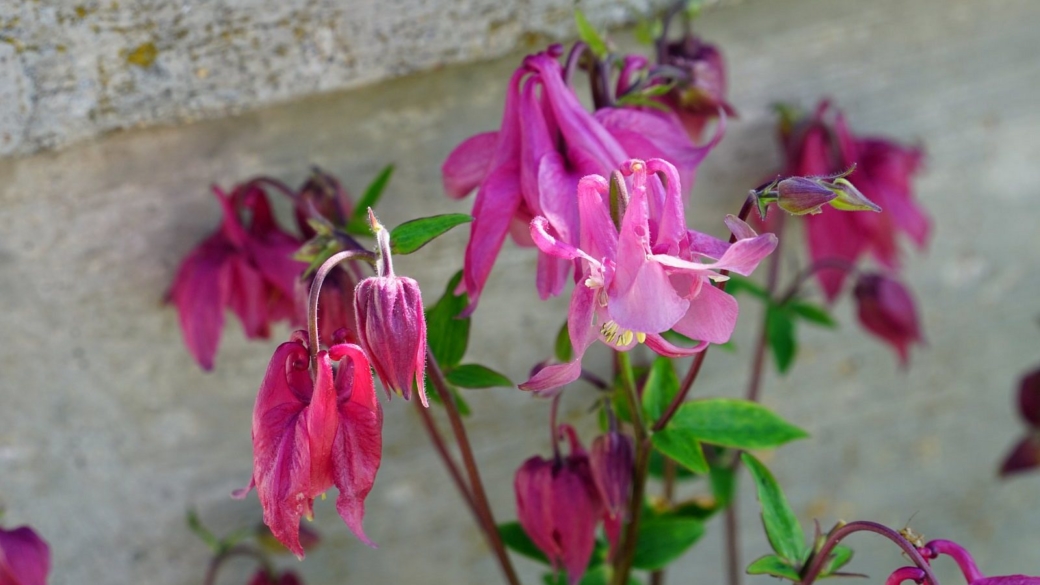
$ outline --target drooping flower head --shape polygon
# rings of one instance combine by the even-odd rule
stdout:
[[[658,63],[676,68],[685,75],[664,97],[664,101],[677,113],[689,135],[695,140],[700,140],[704,127],[712,120],[718,118],[720,110],[731,117],[736,115],[736,111],[727,101],[727,84],[725,62],[722,54],[718,47],[705,41],[697,36],[689,33],[674,41],[664,43],[658,57]]]
[[[312,376],[305,331],[299,331],[276,349],[261,385],[254,408],[252,433],[254,449],[252,480],[247,488],[236,492],[236,497],[243,497],[255,486],[264,512],[264,521],[275,537],[301,559],[305,554],[299,535],[301,517],[313,517],[313,500],[334,485],[339,491],[335,506],[345,523],[362,542],[374,546],[363,530],[364,499],[372,488],[381,458],[382,409],[376,399],[369,361],[360,347],[350,344],[337,344],[316,354],[314,372]]]
[[[267,338],[270,334],[270,324],[283,319],[293,321],[298,317],[294,301],[295,282],[305,268],[304,264],[293,260],[292,256],[300,244],[299,240],[280,229],[275,220],[267,196],[257,184],[250,182],[236,187],[229,196],[215,186],[213,190],[223,210],[223,221],[217,231],[202,242],[181,263],[167,298],[177,307],[185,343],[201,367],[206,370],[212,369],[224,322],[224,312],[228,307],[239,317],[248,338]]]
[[[376,276],[364,279],[357,286],[354,299],[359,341],[372,360],[375,369],[389,396],[392,389],[409,401],[413,384],[417,387],[422,405],[428,406],[424,382],[427,343],[425,318],[420,289],[417,282],[409,277],[397,276],[393,270],[388,230],[380,224],[370,209],[369,219],[376,236],[379,254]]]
[[[0,585],[45,585],[50,568],[50,552],[48,544],[34,531],[26,525],[10,530],[0,529]]]
[[[560,425],[559,431],[568,437],[570,444],[570,454],[562,457],[558,452],[552,460],[534,456],[523,463],[516,473],[514,485],[516,495],[518,520],[533,543],[548,557],[554,568],[564,567],[570,585],[578,583],[585,572],[595,545],[595,529],[603,513],[603,506],[593,480],[588,457],[573,428],[568,425]]]
[[[675,115],[635,108],[604,107],[593,113],[587,112],[565,79],[565,73],[558,60],[562,49],[557,45],[544,52],[528,56],[510,79],[501,126],[499,131],[476,135],[460,144],[449,156],[442,168],[445,189],[451,197],[460,198],[477,188],[470,238],[466,251],[462,286],[471,298],[470,312],[474,309],[507,233],[521,246],[533,245],[526,228],[533,217],[544,217],[560,239],[572,245],[578,244],[579,216],[575,190],[580,177],[590,174],[606,175],[630,157],[666,158],[675,164],[690,187],[694,170],[713,145],[696,148],[686,135]],[[537,287],[542,299],[561,293],[572,264],[552,255],[539,255]]]
[[[292,571],[287,571],[273,575],[264,569],[260,569],[254,575],[248,585],[302,585],[303,581]]]
[[[854,289],[859,321],[867,330],[881,339],[895,349],[903,366],[908,365],[909,355],[909,347],[913,344],[924,342],[914,302],[909,290],[896,279],[883,274],[867,273],[859,276]]]
[[[921,149],[903,146],[884,138],[854,136],[849,129],[843,114],[832,107],[828,101],[822,101],[812,117],[797,124],[785,125],[781,133],[781,140],[786,156],[785,174],[789,176],[822,176],[839,174],[855,166],[855,170],[847,177],[867,199],[880,207],[882,213],[835,213],[830,211],[806,218],[807,234],[810,255],[814,261],[835,260],[851,265],[868,252],[889,269],[898,268],[900,260],[899,234],[906,234],[919,248],[924,246],[930,234],[930,220],[914,199],[911,181],[921,166]],[[847,271],[836,269],[824,269],[817,273],[828,300],[834,300],[841,289]]]
[[[731,244],[686,228],[679,176],[675,167],[662,159],[628,161],[622,168],[631,192],[618,226],[611,217],[608,179],[594,174],[583,178],[577,187],[581,227],[580,247],[571,246],[554,235],[547,219],[538,216],[531,222],[531,236],[543,253],[577,262],[581,276],[572,295],[568,317],[568,330],[575,356],[570,363],[546,366],[520,387],[527,390],[548,391],[575,380],[580,375],[582,355],[596,338],[617,350],[626,351],[643,342],[658,354],[675,357],[701,351],[710,343],[726,343],[735,327],[738,311],[736,300],[711,284],[727,278],[721,271],[732,271],[742,275],[750,274],[762,259],[775,248],[777,241],[773,234],[756,235],[745,222],[731,216],[725,220],[736,240]],[[690,349],[673,345],[661,335],[671,329],[697,342]]]

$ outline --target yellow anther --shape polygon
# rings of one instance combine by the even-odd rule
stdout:
[[[641,332],[637,332],[639,333],[636,333],[636,338],[638,343],[645,343],[646,337],[646,333]]]
[[[632,343],[634,336],[633,332],[630,330],[625,330],[621,337],[621,341],[620,345],[625,346],[629,345]]]

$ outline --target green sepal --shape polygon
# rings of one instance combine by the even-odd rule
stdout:
[[[579,38],[586,43],[596,58],[601,59],[608,55],[609,51],[606,41],[603,37],[591,24],[587,19],[581,10],[576,9],[574,15]]]

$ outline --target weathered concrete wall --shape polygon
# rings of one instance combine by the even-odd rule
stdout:
[[[53,148],[116,129],[218,117],[314,93],[348,88],[439,66],[499,56],[520,46],[530,46],[574,33],[571,0],[527,0],[507,3],[494,0],[291,0],[68,0],[64,2],[0,0],[0,156]],[[584,0],[582,6],[596,24],[617,25],[666,2],[639,0],[618,3],[606,0]]]
[[[255,391],[274,343],[245,343],[235,322],[229,324],[213,375],[200,373],[182,347],[174,311],[160,303],[177,263],[219,220],[208,186],[265,172],[297,183],[315,162],[360,188],[388,161],[399,164],[380,217],[390,225],[418,215],[467,208],[442,197],[438,165],[460,139],[498,125],[506,79],[520,55],[489,63],[449,68],[346,93],[327,95],[206,123],[126,132],[53,153],[0,162],[0,500],[6,525],[27,522],[36,526],[54,547],[54,585],[89,583],[199,584],[207,551],[184,527],[184,511],[191,506],[220,531],[247,525],[260,518],[256,500],[232,501],[227,494],[247,481],[250,470],[249,424]],[[918,185],[921,199],[936,219],[936,235],[927,255],[912,257],[907,274],[921,301],[930,346],[914,353],[912,369],[900,373],[890,352],[857,329],[847,304],[836,310],[846,325],[834,333],[805,328],[802,361],[783,381],[769,377],[765,401],[814,434],[812,439],[783,448],[771,461],[802,521],[869,518],[900,526],[913,514],[916,531],[970,543],[984,571],[1039,573],[1040,475],[1000,484],[993,470],[1021,429],[1011,407],[1016,376],[1039,361],[1040,232],[1036,231],[1040,112],[1036,106],[1039,4],[1026,0],[750,1],[709,12],[698,28],[726,49],[739,119],[700,173],[695,223],[718,232],[721,214],[733,211],[749,185],[778,163],[768,104],[780,100],[808,103],[827,93],[846,109],[854,127],[928,145],[928,168]],[[360,546],[336,517],[330,500],[317,505],[317,522],[326,544],[297,567],[309,583],[494,583],[498,573],[407,405],[397,400],[386,405],[386,459],[369,503],[367,529],[381,549]],[[533,289],[533,254],[507,245],[476,318],[471,357],[520,378],[540,359],[565,310],[565,300],[538,305]],[[471,430],[499,518],[513,518],[512,473],[525,457],[546,451],[546,406],[515,390],[467,393],[476,412]],[[749,308],[737,338],[742,354],[713,353],[695,393],[740,395],[755,315]],[[458,265],[464,237],[461,231],[398,263],[434,297]],[[708,538],[677,569],[671,582],[721,583],[717,522]],[[878,541],[865,537],[851,542],[858,551],[850,570],[868,572],[877,583],[901,558]],[[766,550],[749,491],[740,505],[748,559]],[[563,404],[568,417],[577,418],[593,396],[576,388]],[[535,566],[519,560],[526,583],[538,582]]]

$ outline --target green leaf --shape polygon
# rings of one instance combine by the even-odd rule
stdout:
[[[793,566],[801,566],[808,552],[803,531],[780,487],[771,473],[762,463],[748,453],[743,453],[741,457],[751,474],[757,487],[758,497],[762,510],[761,516],[766,533],[772,547],[779,556]]]
[[[767,307],[766,318],[766,337],[773,354],[779,373],[785,373],[792,365],[797,352],[797,342],[795,332],[795,323],[790,312],[784,307],[772,304]]]
[[[650,476],[657,478],[663,478],[665,474],[665,464],[666,458],[659,450],[651,450],[650,454],[649,469]],[[699,477],[688,470],[684,465],[677,465],[675,471],[675,479],[679,481]]]
[[[679,557],[704,534],[704,526],[702,522],[692,518],[671,516],[648,517],[640,523],[632,567],[645,570],[653,570],[660,569]]]
[[[390,164],[383,168],[373,181],[367,186],[361,198],[355,207],[346,227],[347,232],[357,235],[370,235],[371,231],[368,221],[368,208],[375,208],[394,170],[394,166]]]
[[[765,574],[790,580],[797,583],[801,578],[798,571],[777,555],[767,555],[756,560],[749,565],[746,571],[748,574],[755,575]]]
[[[579,38],[586,43],[597,58],[604,58],[609,52],[606,42],[597,30],[589,22],[582,11],[575,9],[575,19]]]
[[[466,352],[470,327],[470,318],[456,318],[468,305],[467,294],[455,295],[454,292],[462,277],[462,272],[458,271],[450,280],[442,297],[426,310],[427,340],[429,347],[441,367],[450,370],[460,363]]]
[[[651,367],[643,389],[642,404],[644,412],[648,420],[653,421],[658,420],[678,393],[680,382],[673,366],[672,360],[666,357],[661,356],[656,358]]]
[[[751,401],[721,398],[684,402],[664,429],[678,441],[692,442],[697,440],[712,444],[739,449],[758,449],[773,448],[793,440],[809,436],[806,432],[787,422],[764,406]]]
[[[710,471],[710,480],[712,487],[712,492],[718,503],[717,506],[721,508],[728,506],[733,497],[736,487],[736,476],[734,468],[729,465],[712,465]]]
[[[469,389],[499,387],[514,388],[515,384],[505,376],[487,367],[477,364],[465,364],[454,367],[446,373],[447,380],[457,386]]]
[[[416,251],[432,240],[460,224],[471,222],[473,218],[466,214],[444,214],[415,219],[399,225],[392,230],[390,236],[391,251],[396,254],[410,254]]]
[[[498,525],[498,532],[505,546],[517,553],[536,561],[549,565],[550,563],[548,559],[529,538],[519,522],[514,521],[512,522],[506,522]]]
[[[660,431],[653,434],[651,441],[653,446],[663,454],[673,459],[694,473],[702,475],[709,473],[709,466],[698,441],[686,433],[671,431],[671,420],[668,425]]]
[[[573,358],[573,347],[569,335],[568,324],[565,320],[558,333],[555,341],[554,352],[556,359],[562,362],[570,362]]]
[[[763,300],[768,300],[770,295],[764,287],[748,278],[737,275],[731,274],[729,278],[726,282],[726,292],[735,295],[742,292],[745,292]]]
[[[853,555],[853,550],[847,546],[841,545],[836,545],[832,550],[827,562],[821,574],[821,578],[831,575],[839,570],[850,561]]]
[[[636,107],[639,106],[651,108],[663,112],[671,112],[668,106],[647,96],[637,92],[638,93],[630,93],[617,99],[617,104],[619,105]]]
[[[793,313],[802,319],[814,324],[830,328],[836,327],[837,323],[825,308],[816,304],[804,301],[795,301],[788,303],[788,306]]]

